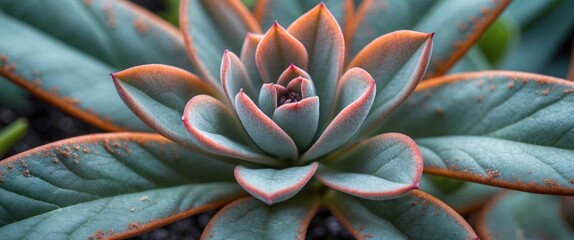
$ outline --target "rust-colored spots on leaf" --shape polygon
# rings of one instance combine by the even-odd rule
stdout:
[[[457,26],[457,28],[461,31],[465,31],[468,27],[466,23],[464,22],[459,22]]]
[[[550,89],[545,89],[542,91],[542,95],[544,96],[547,96],[549,93]]]
[[[106,15],[108,26],[111,28],[115,28],[117,25],[117,21],[116,17],[114,13],[113,7],[109,4],[105,4],[103,7],[104,13]]]
[[[149,31],[149,28],[144,19],[140,18],[136,18],[133,23],[134,26],[136,30],[139,34],[144,35]]]
[[[90,153],[90,148],[86,147],[84,148],[83,148],[82,152],[85,153]]]
[[[561,187],[559,183],[558,184],[555,180],[551,179],[544,179],[543,181],[544,185],[548,187],[553,189],[557,189]]]
[[[88,236],[88,240],[93,240],[104,239],[105,235],[104,231],[101,229],[98,230],[94,233]]]
[[[495,90],[495,86],[493,85],[492,85],[489,87],[489,91],[492,92]]]
[[[5,64],[7,61],[7,55],[5,54],[0,54],[0,62],[1,64]]]
[[[511,88],[512,90],[514,86],[514,82],[510,81],[512,82],[510,82],[507,84],[507,88],[510,90]]]
[[[57,164],[61,161],[57,158],[55,157],[53,158],[52,159],[52,163]]]
[[[573,178],[569,180],[570,185],[571,184],[574,184],[574,178]]]
[[[569,94],[574,92],[574,88],[570,89],[567,89],[562,92],[565,94]]]
[[[29,177],[30,175],[30,171],[27,169],[26,168],[23,172],[23,174],[25,177]]]
[[[476,101],[480,103],[483,99],[484,98],[480,95],[479,94],[476,98]]]
[[[487,179],[490,180],[494,179],[494,178],[502,176],[501,175],[501,173],[497,170],[488,170],[487,173]]]
[[[128,223],[128,229],[131,230],[135,230],[141,228],[142,226],[141,222],[132,223],[134,222],[130,223]]]
[[[83,0],[83,3],[86,5],[91,5],[93,0]]]

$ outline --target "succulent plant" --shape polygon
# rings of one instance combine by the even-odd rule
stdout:
[[[109,0],[64,3],[58,7],[40,0],[28,6],[20,1],[0,1],[1,30],[0,45],[1,75],[101,128],[112,130],[153,130],[159,133],[109,133],[62,140],[0,161],[0,202],[7,211],[1,212],[0,233],[8,238],[125,238],[194,214],[223,207],[208,224],[202,238],[303,238],[311,217],[322,207],[328,208],[355,238],[477,239],[474,229],[451,207],[466,213],[499,190],[466,181],[531,192],[561,195],[574,195],[574,178],[572,82],[540,75],[500,71],[465,73],[443,76],[507,5],[509,1],[398,1],[364,0],[353,12],[353,1],[298,1],[258,0],[253,15],[238,1],[182,0],[180,10],[183,39],[172,27],[129,3]],[[491,201],[479,219],[478,231],[484,238],[510,237],[524,228],[512,226],[515,231],[506,231],[500,221],[513,224],[523,209],[511,208],[504,217],[497,213],[510,204],[532,204],[535,200],[522,193],[502,195]],[[64,23],[70,15],[82,23],[63,30],[47,27],[42,15],[28,14],[39,8],[49,13],[68,12],[49,15],[51,20]],[[572,236],[567,224],[555,215],[544,215],[550,224],[539,225],[538,233],[559,228],[561,236]],[[549,195],[550,206],[571,214],[572,202]],[[422,188],[436,194],[451,206],[417,188],[420,180]],[[37,58],[25,58],[29,50],[38,52]],[[113,80],[98,80],[111,71]],[[532,217],[525,226],[533,226],[537,217]],[[77,78],[86,79],[86,84],[77,84]],[[81,25],[97,26],[96,30]]]

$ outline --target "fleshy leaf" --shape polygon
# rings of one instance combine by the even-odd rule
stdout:
[[[449,206],[456,210],[460,214],[464,216],[469,214],[481,207],[488,200],[494,195],[502,190],[502,189],[485,185],[449,178],[437,176],[430,176],[424,173],[420,182],[420,189],[423,191],[428,193],[444,202]],[[451,190],[445,190],[445,188],[455,188]],[[448,184],[456,186],[444,186]],[[441,181],[437,181],[436,178],[441,179]]]
[[[280,0],[258,0],[254,12],[255,16],[264,28],[268,28],[276,21],[285,26],[290,24],[311,9],[321,3],[324,3],[336,18],[340,26],[344,26],[349,22],[354,10],[353,0],[322,0],[294,1],[296,2]]]
[[[341,153],[336,153],[334,159],[326,160],[331,162],[327,166],[321,165],[318,170],[315,176],[319,181],[331,188],[349,194],[363,198],[375,200],[382,200],[396,198],[414,189],[418,188],[418,184],[422,171],[423,166],[422,159],[420,152],[413,140],[404,135],[396,133],[389,133],[376,136],[359,143],[353,146],[349,149]]]
[[[258,105],[262,112],[266,114],[270,118],[272,118],[273,114],[277,107],[278,103],[277,98],[282,95],[287,94],[287,90],[282,86],[273,83],[263,84],[263,85],[259,94],[259,98]]]
[[[180,7],[180,25],[183,32],[187,52],[203,78],[218,84],[217,77],[219,74],[220,60],[219,56],[227,49],[233,52],[240,52],[245,35],[249,32],[256,33],[260,33],[261,29],[258,23],[245,6],[238,0],[224,0],[220,1],[202,0],[182,0]]]
[[[157,132],[174,141],[186,146],[194,146],[181,121],[181,116],[187,102],[193,97],[200,94],[205,94],[216,96],[220,94],[216,88],[208,83],[202,81],[194,75],[184,70],[166,65],[152,64],[148,65],[136,66],[120,72],[111,74],[118,93],[128,107],[144,122]]]
[[[301,158],[304,160],[311,160],[319,157],[339,147],[349,140],[357,131],[366,117],[372,105],[376,92],[375,82],[367,72],[358,68],[354,68],[349,70],[344,74],[339,83],[337,96],[336,111],[337,115],[330,123],[322,133],[316,142],[312,146]]]
[[[298,93],[299,94],[300,94],[302,99],[308,98],[316,96],[315,86],[311,80],[302,77],[298,77],[294,79],[293,79],[287,84],[287,88],[289,91],[293,91]]]
[[[304,70],[292,64],[278,77],[277,84],[284,86],[287,86],[291,80],[300,77],[311,80],[311,76]]]
[[[446,204],[428,194],[421,191],[416,190],[403,197],[397,199],[382,201],[374,201],[356,198],[339,193],[335,193],[329,197],[329,201],[326,201],[330,210],[352,235],[358,239],[418,239],[422,238],[427,239],[478,239],[477,235],[466,221]]]
[[[379,36],[398,30],[406,29],[424,32],[435,32],[432,57],[427,74],[427,78],[444,74],[468,50],[486,29],[502,11],[511,0],[484,0],[468,1],[448,0],[438,1],[434,0],[410,1],[367,0],[362,2],[346,30],[347,42],[349,49],[349,58],[351,59],[367,44]]]
[[[499,186],[529,191],[557,194],[574,194],[574,160],[573,156],[574,146],[574,109],[572,105],[574,101],[574,83],[546,76],[514,72],[494,71],[452,75],[422,83],[404,105],[388,119],[380,132],[395,131],[402,132],[414,138],[420,146],[425,160],[425,172],[443,175]]]
[[[482,210],[479,217],[476,229],[482,239],[518,239],[526,237],[532,239],[569,239],[574,238],[574,231],[570,225],[561,217],[559,210],[559,197],[544,195],[537,195],[520,192],[507,192],[500,195],[489,202]]]
[[[281,203],[269,206],[254,198],[248,197],[233,202],[225,207],[214,216],[209,223],[203,233],[202,239],[304,239],[307,228],[312,218],[318,210],[320,201],[316,198],[310,197],[296,197]]]
[[[342,31],[333,15],[329,11],[323,2],[296,20],[289,26],[287,30],[304,45],[308,55],[308,64],[307,71],[312,77],[317,90],[317,94],[323,103],[329,103],[334,102],[333,98],[335,94],[337,83],[343,69],[343,65],[345,60],[345,43]],[[321,123],[327,119],[331,104],[321,104],[320,118]]]
[[[260,85],[256,85],[252,82],[248,73],[241,61],[234,53],[226,50],[224,53],[223,58],[221,64],[221,84],[228,99],[232,104],[234,106],[235,95],[242,89],[246,94],[252,98],[258,96],[257,92],[261,87]]]
[[[289,199],[299,192],[307,183],[311,179],[317,168],[318,164],[315,162],[306,166],[285,168],[280,170],[267,168],[268,169],[252,169],[238,165],[235,169],[235,176],[239,184],[254,197],[269,205],[275,204]]]
[[[288,134],[295,143],[299,149],[304,149],[309,146],[314,137],[317,130],[319,119],[319,107],[320,102],[318,97],[312,97],[310,98],[306,98],[298,102],[285,104],[277,108],[274,113],[272,118],[275,123]]]
[[[217,208],[245,194],[241,187],[233,182],[233,166],[187,150],[158,135],[146,134],[123,133],[119,134],[101,134],[69,139],[43,146],[1,161],[0,168],[3,174],[0,183],[0,202],[4,209],[0,214],[0,236],[9,239],[58,239],[65,238],[84,239],[101,237],[118,238],[126,238],[203,211]]]
[[[269,154],[276,156],[281,159],[291,160],[295,160],[298,155],[297,147],[293,141],[272,119],[265,115],[249,97],[245,93],[241,92],[236,96],[236,112],[249,135],[258,146]]]
[[[432,39],[434,34],[427,34],[411,31],[397,31],[385,35],[378,38],[361,50],[349,65],[350,68],[355,67],[359,67],[370,73],[373,78],[376,82],[377,92],[372,108],[365,122],[362,126],[362,130],[372,134],[373,130],[380,125],[384,117],[401,104],[411,93],[419,82],[423,77],[428,65],[432,48]]]
[[[185,127],[190,134],[190,137],[196,146],[207,152],[232,158],[253,162],[274,165],[275,162],[257,149],[244,131],[239,121],[235,115],[226,105],[214,98],[206,95],[199,95],[189,100],[184,111],[182,119]]]
[[[116,71],[114,67],[67,45],[43,33],[8,16],[4,13],[0,13],[0,56],[0,75],[27,89],[31,93],[73,115],[99,128],[112,131],[119,131],[129,129],[144,131],[149,131],[146,125],[140,121],[124,104],[120,98],[116,95],[113,84],[109,79],[108,73]],[[61,9],[66,9],[67,4],[63,4]],[[8,3],[3,0],[1,4]]]
[[[307,69],[308,57],[307,52],[303,44],[278,24],[274,24],[266,33],[258,45],[256,52],[256,64],[264,83],[276,83],[279,77],[285,69],[292,65],[298,66],[304,69]]]
[[[256,86],[263,84],[259,71],[256,64],[256,50],[259,43],[263,37],[263,34],[258,34],[248,33],[245,38],[241,51],[240,58],[248,73],[252,82]]]

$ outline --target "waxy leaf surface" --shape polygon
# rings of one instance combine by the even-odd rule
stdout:
[[[3,12],[0,16],[1,25],[0,54],[7,59],[0,64],[0,74],[30,91],[37,96],[53,104],[69,113],[102,129],[115,131],[128,129],[150,131],[147,127],[136,118],[113,93],[113,85],[107,74],[132,66],[149,63],[162,63],[193,70],[185,53],[182,39],[177,29],[150,13],[128,2],[107,0],[91,1],[77,1],[67,0],[54,4],[49,1],[34,0],[30,1],[17,1],[10,0],[0,2],[0,8]]]
[[[495,198],[484,207],[478,220],[477,231],[482,239],[518,239],[522,238],[535,239],[569,239],[574,238],[574,231],[571,226],[562,217],[559,210],[559,197],[546,195],[537,195],[521,192],[506,192]]]
[[[228,202],[245,194],[243,190],[233,180],[233,166],[189,151],[158,135],[124,133],[120,134],[102,134],[73,138],[45,145],[2,161],[0,167],[3,174],[0,183],[0,202],[4,209],[0,213],[0,235],[8,239],[42,238],[52,239],[71,238],[78,239],[97,238],[94,236],[125,238],[183,218],[196,213],[219,207]]]
[[[269,205],[284,201],[292,197],[300,191],[311,178],[317,169],[318,163],[313,163],[306,166],[296,167],[291,167],[283,169],[252,169],[241,166],[237,166],[235,169],[235,176],[239,184],[256,198],[264,202]]]
[[[470,1],[444,0],[400,1],[372,0],[365,0],[358,7],[357,11],[346,32],[347,39],[349,46],[349,56],[351,60],[365,45],[380,36],[398,30],[406,29],[429,33],[435,32],[432,57],[426,77],[442,75],[468,50],[510,1],[506,0],[474,0]]]
[[[574,154],[574,117],[574,83],[541,75],[512,72],[499,72],[495,71],[452,75],[423,83],[407,101],[384,125],[381,132],[398,131],[413,137],[420,146],[425,160],[425,171],[432,173],[515,189],[556,194],[574,194]]]
[[[333,189],[363,198],[375,200],[380,200],[396,198],[404,194],[413,189],[418,188],[418,184],[422,171],[423,161],[419,151],[413,140],[404,135],[395,133],[389,133],[376,136],[359,143],[347,150],[340,153],[334,153],[331,159],[327,158],[329,162],[328,166],[321,165],[315,176],[319,181]]]
[[[193,97],[200,94],[215,95],[213,96],[221,95],[217,89],[208,82],[204,82],[192,74],[181,69],[165,65],[153,64],[133,67],[117,73],[111,74],[117,91],[128,107],[141,119],[157,132],[184,146],[193,146],[193,142],[186,131],[181,119],[186,103]]]
[[[403,197],[397,199],[382,201],[374,201],[356,198],[339,193],[335,193],[329,198],[328,206],[331,211],[352,235],[358,239],[435,239],[439,240],[446,239],[478,239],[477,235],[465,220],[446,204],[426,193],[416,190]]]
[[[324,3],[335,17],[340,26],[345,26],[354,11],[353,6],[353,0],[319,0],[299,1],[269,0],[259,0],[254,10],[254,14],[255,16],[264,28],[268,28],[276,21],[285,26],[287,26],[311,9],[321,3]]]
[[[189,55],[194,64],[197,68],[201,77],[214,83],[219,83],[216,77],[220,76],[219,72],[222,53],[227,49],[233,52],[240,53],[245,35],[249,32],[260,33],[261,29],[255,19],[249,12],[247,8],[238,0],[224,0],[220,1],[204,0],[182,0],[180,7],[180,25],[184,36],[186,48]]]
[[[287,201],[269,206],[256,199],[251,197],[240,199],[228,205],[216,214],[211,220],[203,233],[202,238],[209,239],[304,239],[307,227],[312,218],[315,214],[319,206],[319,202],[316,198],[305,196],[298,196]]]

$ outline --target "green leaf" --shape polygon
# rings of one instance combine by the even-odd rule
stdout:
[[[383,201],[374,201],[356,198],[339,193],[333,193],[327,202],[329,209],[353,236],[358,239],[370,239],[370,238],[381,239],[478,239],[470,225],[459,215],[446,204],[426,193],[416,190],[401,198]]]
[[[484,33],[479,40],[477,44],[483,52],[486,58],[488,58],[489,62],[495,65],[501,62],[504,57],[514,45],[518,43],[520,32],[519,28],[516,22],[506,14],[497,19]]]
[[[10,109],[17,111],[15,112],[20,112],[25,109],[29,96],[25,90],[20,88],[15,84],[4,78],[0,76],[0,107],[6,107]]]
[[[251,197],[240,199],[228,205],[216,214],[211,220],[202,235],[202,239],[304,239],[309,222],[315,214],[319,206],[319,202],[317,198],[302,196],[280,203],[269,206],[256,199]]]
[[[424,82],[407,101],[385,124],[380,132],[398,131],[413,137],[421,147],[421,151],[425,160],[425,171],[432,173],[480,182],[481,183],[530,191],[564,194],[574,192],[572,181],[574,177],[572,153],[574,149],[574,109],[572,105],[574,101],[574,83],[541,75],[501,71],[458,74]]]
[[[296,167],[290,167],[282,169],[274,169],[270,168],[262,169],[254,169],[238,166],[235,169],[235,176],[238,183],[254,197],[269,205],[284,201],[292,197],[302,189],[313,176],[317,168],[318,164],[315,162],[306,166]]]
[[[102,129],[118,131],[128,129],[149,131],[149,129],[134,116],[114,93],[113,86],[107,75],[120,69],[147,63],[163,63],[193,70],[185,53],[182,39],[177,29],[150,13],[128,2],[111,0],[91,1],[80,1],[66,0],[56,4],[42,0],[22,1],[9,0],[0,2],[0,8],[4,11],[0,16],[1,27],[0,54],[6,58],[0,65],[13,65],[9,68],[0,68],[0,75],[15,82],[41,98],[86,121]]]
[[[418,149],[413,140],[404,135],[395,133],[389,133],[376,136],[359,143],[339,153],[332,153],[331,159],[327,159],[328,167],[324,165],[320,166],[315,176],[318,180],[329,187],[342,192],[367,199],[378,200],[397,198],[418,187],[419,180],[422,173],[422,158]]]
[[[574,238],[574,230],[561,218],[559,210],[559,198],[555,196],[541,195],[537,195],[520,192],[508,192],[499,196],[486,205],[483,209],[478,220],[477,231],[482,239],[518,239],[522,238],[535,239],[570,239]]]
[[[181,119],[186,103],[193,97],[197,95],[204,94],[215,96],[221,95],[218,89],[206,82],[202,81],[194,75],[184,70],[166,65],[152,64],[133,67],[120,72],[111,74],[118,93],[127,106],[141,119],[153,129],[164,136],[180,144],[190,147],[195,147],[186,131]]]
[[[236,53],[240,52],[243,41],[248,32],[257,33],[261,33],[261,28],[249,11],[240,1],[234,0],[213,1],[209,0],[181,0],[180,11],[180,24],[184,37],[187,51],[191,59],[198,70],[201,77],[216,84],[219,83],[221,56],[226,49]]]
[[[424,32],[435,32],[432,57],[426,77],[442,75],[467,51],[489,25],[496,18],[509,2],[509,0],[483,0],[469,1],[447,0],[398,1],[374,0],[372,1],[364,1],[359,7],[346,33],[349,38],[349,56],[350,60],[365,46],[370,42],[380,36],[394,31],[406,29]]]
[[[349,21],[353,11],[354,12],[352,0],[323,0],[295,1],[297,2],[280,0],[258,0],[254,10],[254,15],[261,24],[264,29],[270,28],[275,21],[285,26],[287,26],[293,22],[298,18],[319,4],[324,3],[337,20],[340,26],[344,27]]]
[[[380,126],[383,119],[410,95],[424,75],[431,55],[433,34],[428,34],[411,31],[396,31],[380,37],[373,41],[359,52],[349,65],[349,68],[357,67],[361,68],[370,73],[376,83],[376,90],[377,94],[372,107],[367,118],[361,127],[364,135],[372,135],[373,130]]]
[[[437,176],[430,176],[424,173],[420,182],[421,191],[422,190],[436,197],[454,209],[462,215],[467,215],[483,205],[488,199],[501,190],[501,189],[485,185]],[[445,188],[452,187],[455,185],[454,189],[445,191]],[[438,182],[434,181],[434,178],[439,178],[443,181]]]
[[[27,120],[23,118],[20,118],[0,130],[0,157],[4,155],[9,148],[22,138],[26,134],[28,126]]]
[[[233,166],[186,150],[158,135],[146,134],[123,133],[119,134],[101,134],[68,139],[43,146],[1,161],[0,204],[4,208],[0,213],[0,235],[7,239],[42,238],[63,238],[86,239],[100,235],[108,237],[125,238],[177,220],[202,211],[216,208],[244,194],[240,187],[233,182]]]

